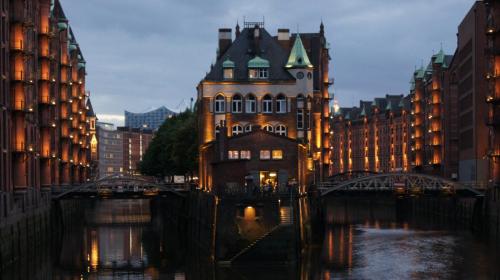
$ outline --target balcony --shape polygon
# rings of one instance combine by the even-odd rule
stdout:
[[[24,51],[24,47],[23,40],[15,40],[10,42],[10,49],[13,51],[23,52]]]
[[[15,152],[25,152],[26,150],[25,142],[24,141],[20,141],[14,140],[12,144],[12,151]]]
[[[12,73],[12,77],[10,78],[14,81],[18,81],[23,82],[25,81],[25,72],[23,71],[13,71]]]
[[[13,108],[11,108],[15,111],[25,111],[26,107],[25,105],[26,105],[24,101],[19,101],[19,100],[17,101],[13,101]]]

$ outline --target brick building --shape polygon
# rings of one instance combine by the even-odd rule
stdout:
[[[139,174],[139,169],[138,165],[142,160],[143,156],[152,140],[153,136],[153,130],[149,129],[134,128],[124,127],[118,127],[117,131],[121,132],[123,144],[123,173],[133,175]]]
[[[414,72],[411,82],[410,97],[411,95],[411,129],[412,163],[414,171],[447,177],[457,177],[458,153],[458,140],[456,137],[457,129],[456,125],[457,119],[456,102],[453,102],[455,92],[451,90],[449,78],[449,66],[453,59],[453,55],[446,55],[442,49],[437,54],[433,55],[427,67],[422,67]]]
[[[356,171],[386,172],[397,171],[407,171],[411,170],[410,151],[410,98],[402,95],[386,95],[386,98],[377,98],[373,101],[360,101],[359,107],[341,108],[334,112],[331,119],[331,152],[332,164],[330,168],[330,174],[335,174]]]
[[[107,176],[119,174],[123,174],[123,142],[122,133],[115,129],[114,125],[110,123],[98,122],[97,125],[98,161],[98,178],[108,177]]]
[[[329,46],[324,35],[324,29],[322,23],[318,33],[290,34],[289,29],[279,29],[277,36],[271,36],[266,30],[263,23],[245,22],[243,30],[236,26],[235,38],[233,42],[231,29],[219,29],[219,45],[216,62],[198,86],[198,105],[200,145],[200,167],[199,172],[201,188],[209,189],[227,183],[243,184],[246,176],[250,176],[255,184],[261,184],[273,174],[275,184],[281,185],[292,179],[298,180],[302,187],[309,180],[319,180],[328,173],[329,160],[329,103],[330,97],[328,91],[331,81],[328,77]],[[276,151],[277,156],[291,160],[273,160],[273,143],[278,140],[283,143],[283,148]],[[234,170],[237,160],[243,169],[238,171],[237,178],[229,177],[227,170]],[[227,138],[227,147],[217,143],[226,137],[215,137],[222,132]],[[258,166],[254,160],[263,164]],[[231,150],[234,144],[237,150]]]
[[[0,64],[1,77],[0,88],[0,136],[1,140],[0,163],[0,190],[8,192],[12,191],[21,192],[27,188],[35,188],[83,183],[88,177],[89,161],[87,154],[89,133],[86,118],[86,100],[88,96],[85,90],[85,61],[64,13],[59,1],[43,0],[0,0],[0,7],[0,37],[1,41]]]

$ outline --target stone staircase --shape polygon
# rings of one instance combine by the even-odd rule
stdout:
[[[292,261],[290,253],[293,249],[295,244],[292,211],[291,207],[281,207],[280,212],[280,223],[258,238],[228,260],[217,262],[221,266],[230,266],[236,263],[261,262],[284,263]]]

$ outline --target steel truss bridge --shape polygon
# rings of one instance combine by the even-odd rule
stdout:
[[[111,175],[98,180],[77,186],[69,187],[54,187],[52,190],[52,196],[54,199],[73,198],[92,198],[96,197],[111,198],[141,198],[169,194],[183,195],[183,192],[186,191],[186,185],[182,184],[159,184],[148,178],[140,176]]]
[[[329,180],[316,185],[322,196],[337,193],[355,193],[368,192],[372,193],[381,192],[391,192],[402,195],[421,194],[443,194],[452,195],[457,194],[473,196],[482,196],[483,193],[470,187],[462,185],[458,182],[449,180],[439,177],[414,173],[367,173],[357,172],[351,176],[352,179],[342,181],[337,178],[344,178],[347,173],[336,176],[332,176],[330,182]]]

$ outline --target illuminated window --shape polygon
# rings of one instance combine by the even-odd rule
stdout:
[[[265,95],[262,102],[263,107],[262,112],[265,113],[272,113],[272,99],[270,95]]]
[[[228,153],[228,159],[239,159],[239,151],[235,150],[229,150]]]
[[[265,131],[272,132],[274,131],[274,128],[270,125],[266,125],[263,127]]]
[[[250,94],[246,98],[246,105],[245,112],[248,113],[255,113],[256,111],[256,100],[255,96],[254,96]]]
[[[287,135],[286,128],[284,125],[277,125],[275,129],[275,133],[282,136],[286,136]]]
[[[249,124],[245,126],[245,132],[251,132],[252,130],[252,126],[253,125]]]
[[[248,150],[243,150],[241,151],[240,152],[240,158],[243,159],[251,159],[251,152]]]
[[[223,71],[224,79],[233,79],[234,71],[234,69],[232,68],[225,68]]]
[[[107,167],[107,172],[113,172],[114,171],[113,167]]]
[[[260,159],[263,160],[267,160],[271,159],[271,154],[270,150],[260,150]]]
[[[283,151],[281,150],[272,150],[272,159],[275,160],[279,160],[283,159]]]
[[[225,99],[223,95],[218,95],[215,99],[215,112],[218,113],[224,113],[225,111]]]
[[[232,128],[232,134],[233,136],[243,133],[243,129],[241,125],[234,125]]]
[[[276,112],[279,113],[286,113],[286,98],[285,96],[280,94],[277,98],[276,105]]]
[[[241,113],[242,111],[242,97],[239,95],[235,95],[232,100],[232,112],[235,113]]]
[[[250,68],[248,74],[249,72],[249,78],[252,79],[267,79],[268,77],[268,69],[266,68]]]

